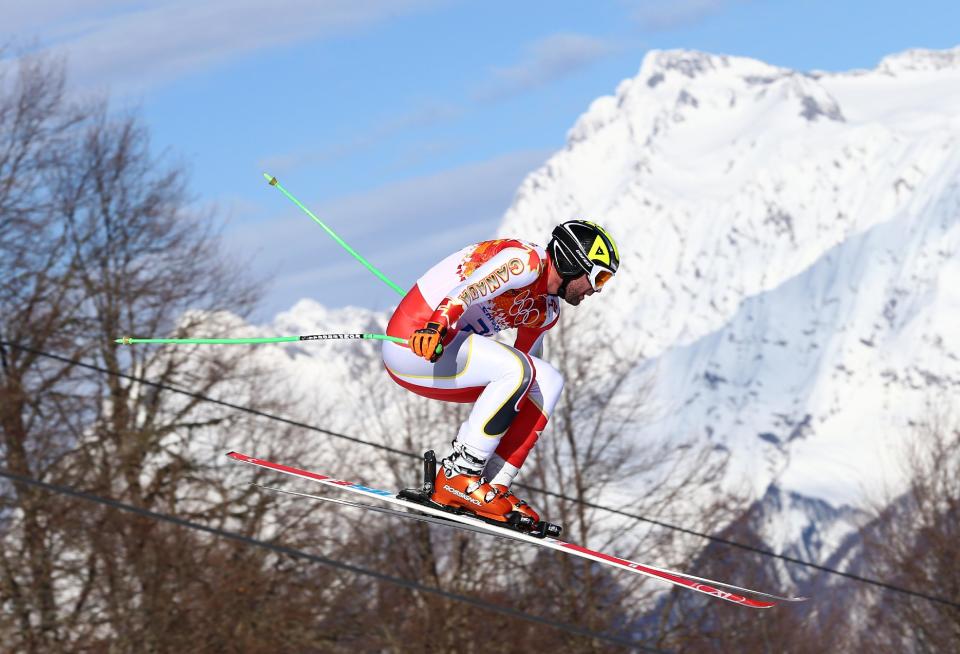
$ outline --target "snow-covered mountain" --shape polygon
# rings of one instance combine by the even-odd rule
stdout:
[[[636,77],[623,82],[614,95],[597,99],[571,130],[567,146],[524,182],[500,232],[535,237],[558,221],[582,215],[604,223],[618,238],[624,264],[607,297],[592,308],[608,324],[623,324],[622,338],[638,338],[655,371],[659,419],[645,430],[651,434],[700,434],[732,450],[739,478],[751,480],[758,498],[775,479],[782,490],[837,504],[862,502],[863,493],[896,479],[898,445],[929,402],[960,393],[960,48],[946,52],[912,51],[884,59],[875,70],[837,74],[796,72],[749,59],[682,51],[650,52]]]
[[[960,48],[947,51],[910,51],[884,59],[875,69],[841,73],[797,72],[750,59],[683,51],[650,51],[636,76],[621,83],[613,95],[597,99],[571,129],[566,147],[525,179],[498,232],[542,242],[555,223],[581,216],[603,223],[619,241],[623,264],[616,280],[577,311],[590,313],[597,330],[582,330],[577,337],[593,344],[612,333],[639,343],[648,363],[642,374],[654,380],[655,420],[635,436],[640,439],[668,436],[704,438],[732,452],[732,480],[749,482],[757,498],[772,497],[762,518],[782,549],[826,557],[831,550],[803,529],[829,512],[831,528],[816,538],[841,541],[845,507],[863,502],[864,494],[898,482],[897,457],[913,423],[935,405],[960,394]],[[375,351],[352,349],[331,368],[329,356],[312,357],[307,349],[286,348],[291,375],[325,380],[325,402],[350,406],[351,378],[360,369],[379,375]],[[276,319],[278,334],[381,328],[385,317],[351,309],[335,312],[306,301]],[[782,507],[783,526],[777,528],[776,506]]]

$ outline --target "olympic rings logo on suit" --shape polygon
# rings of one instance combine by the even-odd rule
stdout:
[[[535,307],[535,299],[531,297],[529,289],[516,296],[513,304],[508,311],[509,315],[517,318],[520,324],[529,325],[535,324],[541,318],[541,310]]]

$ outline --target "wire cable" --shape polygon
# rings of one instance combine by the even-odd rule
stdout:
[[[679,526],[626,511],[571,497],[556,492],[520,483],[516,485],[531,491],[644,522],[764,556],[813,569],[862,583],[909,595],[960,609],[960,603],[870,578],[839,570],[761,548]],[[96,365],[50,353],[7,341],[0,341],[4,345],[109,375],[113,375],[160,389],[189,396],[202,401],[229,408],[322,434],[418,460],[423,458],[418,454],[332,431],[310,424],[247,407],[124,373],[108,370]]]
[[[416,582],[278,544],[190,521],[170,515],[146,509],[68,487],[41,481],[0,469],[0,475],[17,483],[24,483],[61,495],[69,496],[184,527],[290,556],[355,574],[369,577],[405,588],[431,594],[511,617],[561,630],[573,634],[645,651],[658,653],[664,651],[645,646],[641,643],[616,636],[593,631],[568,623],[530,614],[514,609]]]

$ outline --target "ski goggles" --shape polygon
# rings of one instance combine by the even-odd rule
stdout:
[[[613,276],[613,273],[606,269],[598,265],[594,265],[588,274],[588,278],[592,287],[595,292],[599,291]]]

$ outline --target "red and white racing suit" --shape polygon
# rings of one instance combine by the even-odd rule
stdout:
[[[434,364],[416,355],[405,345],[385,341],[382,353],[387,371],[398,384],[422,396],[454,402],[476,402],[456,438],[474,455],[488,460],[485,475],[491,483],[509,487],[555,408],[563,386],[563,378],[553,366],[538,357],[544,333],[559,321],[560,299],[547,293],[548,270],[552,265],[543,247],[525,241],[501,239],[473,244],[449,256],[425,273],[402,300],[387,325],[387,334],[406,339],[432,321],[447,327],[442,354]],[[488,337],[507,328],[517,328],[517,335],[513,348]]]

